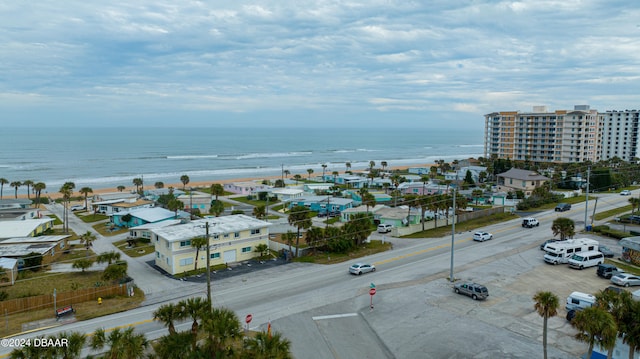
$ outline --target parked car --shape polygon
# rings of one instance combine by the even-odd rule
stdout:
[[[475,232],[473,236],[473,240],[475,241],[479,241],[483,242],[487,240],[491,240],[492,238],[492,234],[487,232]]]
[[[558,212],[562,212],[567,211],[571,209],[571,205],[567,203],[560,203],[555,207],[555,211]]]
[[[603,263],[598,265],[597,272],[596,272],[598,276],[606,279],[610,279],[611,277],[625,272],[621,270],[614,265],[606,263]]]
[[[84,210],[87,208],[83,205],[74,205],[70,207],[71,212],[72,211],[77,211]]]
[[[522,227],[526,228],[530,228],[539,226],[539,223],[537,219],[529,217],[530,218],[523,218]]]
[[[351,265],[349,268],[349,272],[352,274],[356,275],[360,275],[364,273],[373,272],[375,272],[376,268],[373,264],[363,263],[358,263]]]
[[[624,196],[628,196],[632,194],[630,190],[622,190],[620,193],[620,195]]]
[[[466,282],[464,283],[458,283],[454,285],[454,292],[458,294],[463,294],[469,296],[474,300],[485,299],[489,296],[488,289],[483,285],[471,282]]]
[[[393,226],[390,224],[379,224],[377,228],[378,233],[386,233],[391,232]]]
[[[640,277],[631,274],[625,273],[621,273],[611,277],[611,282],[617,285],[623,286],[626,287],[632,286],[636,286],[640,285]]]
[[[607,247],[605,246],[599,246],[598,249],[604,256],[606,258],[612,258],[615,256],[614,252]]]

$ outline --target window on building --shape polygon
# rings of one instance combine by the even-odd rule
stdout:
[[[194,265],[193,264],[193,258],[185,258],[180,260],[180,266]]]
[[[243,247],[242,249],[242,253],[252,252],[251,251],[251,247]]]
[[[210,256],[211,259],[215,259],[220,258],[220,253],[218,252],[214,253],[211,253]]]
[[[184,241],[180,241],[180,247],[184,247],[191,246],[191,240],[188,240]]]
[[[260,229],[252,229],[251,232],[252,235],[259,234],[260,234]]]
[[[240,232],[235,232],[234,234],[234,238],[239,238],[240,236]]]

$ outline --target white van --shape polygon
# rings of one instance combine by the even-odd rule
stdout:
[[[580,292],[572,292],[567,298],[566,305],[565,309],[569,311],[572,310],[581,310],[593,306],[595,303],[596,299],[593,295]]]
[[[386,233],[391,232],[392,228],[392,225],[390,224],[380,224],[377,229],[378,233]]]
[[[585,252],[581,252],[574,254],[568,261],[569,267],[581,269],[598,265],[604,263],[604,256],[602,252],[596,251],[589,251]]]

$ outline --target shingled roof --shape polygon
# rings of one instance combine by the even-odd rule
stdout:
[[[507,171],[498,175],[498,177],[512,178],[513,179],[528,181],[532,181],[537,180],[544,181],[551,180],[548,177],[541,175],[534,171],[525,170],[514,168],[512,168]]]

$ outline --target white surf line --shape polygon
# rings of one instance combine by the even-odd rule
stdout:
[[[348,313],[344,314],[329,315],[321,316],[315,316],[311,318],[315,321],[319,320],[332,319],[338,318],[349,317],[357,316],[359,314],[355,313]]]

